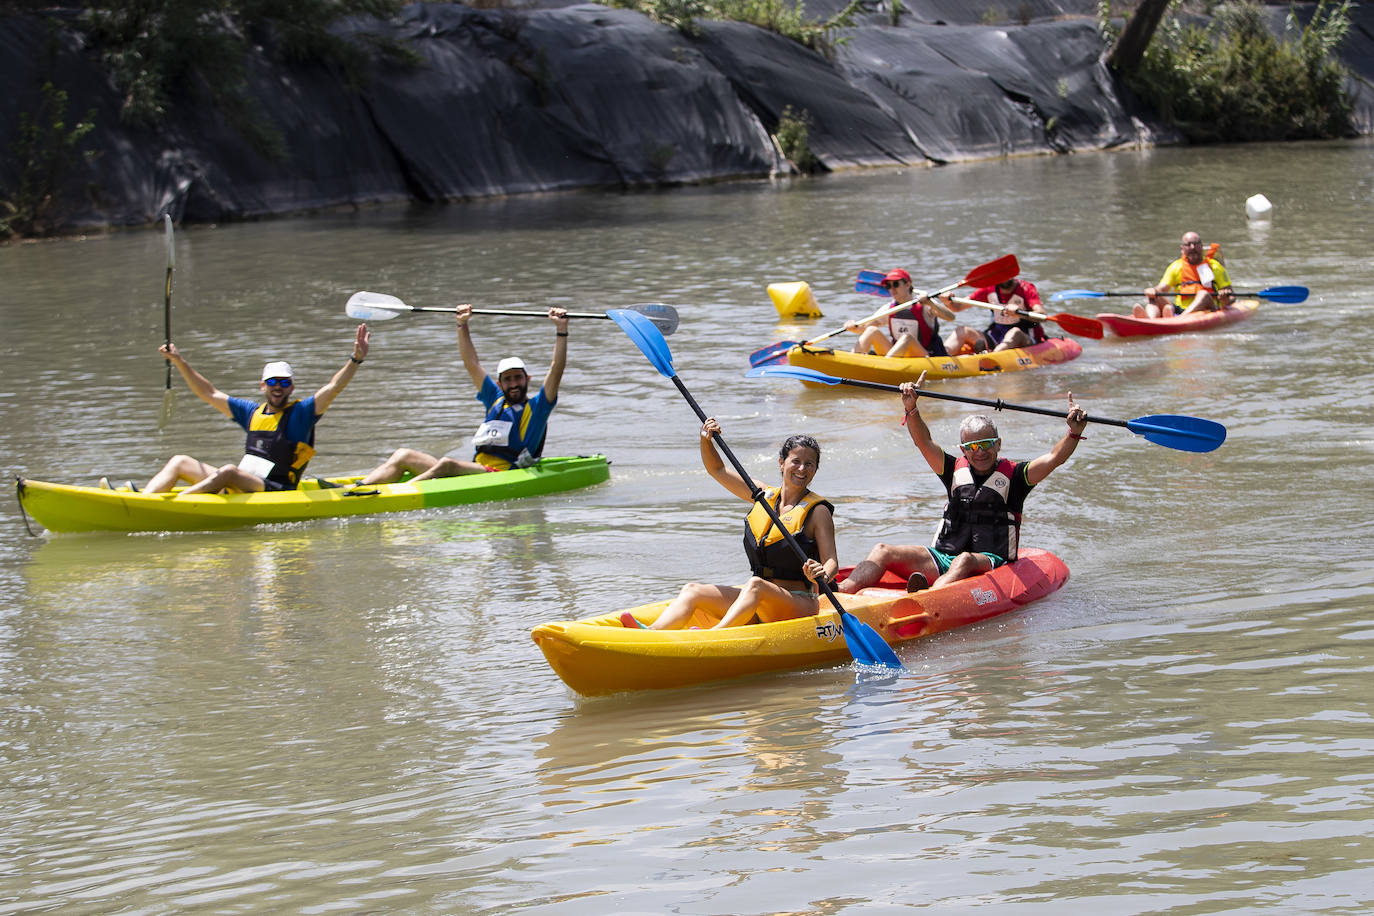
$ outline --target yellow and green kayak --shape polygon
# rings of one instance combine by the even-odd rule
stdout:
[[[586,487],[609,480],[609,460],[603,455],[544,458],[532,467],[423,481],[355,486],[360,477],[306,479],[297,490],[255,493],[178,495],[173,493],[146,494],[129,489],[61,485],[18,477],[16,490],[24,512],[53,532],[221,530],[255,525],[394,512],[542,495]]]
[[[1030,347],[955,356],[929,357],[891,357],[799,345],[787,351],[786,358],[789,365],[816,370],[836,377],[894,385],[917,380],[923,371],[929,379],[960,378],[1037,368],[1064,362],[1080,356],[1083,348],[1077,341],[1060,338],[1050,338]]]
[[[840,616],[827,605],[813,617],[711,630],[716,619],[698,608],[688,624],[701,629],[652,630],[624,625],[620,612],[571,621],[550,622],[536,627],[531,634],[552,669],[571,689],[588,696],[635,690],[674,688],[753,674],[831,664],[852,658],[842,631]],[[982,575],[913,594],[906,593],[904,581],[887,573],[877,585],[853,595],[837,595],[845,610],[876,630],[890,644],[906,642],[1007,613],[1058,590],[1069,578],[1069,569],[1057,556],[1045,550],[1025,549],[1017,560]],[[670,602],[664,601],[629,609],[641,624],[652,623]]]

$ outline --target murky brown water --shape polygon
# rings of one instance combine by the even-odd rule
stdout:
[[[249,395],[266,358],[289,358],[307,387],[323,382],[348,354],[347,295],[361,288],[393,293],[416,305],[554,303],[592,310],[648,300],[676,305],[684,324],[670,341],[679,375],[761,478],[786,432],[813,431],[825,447],[817,488],[835,500],[842,560],[856,560],[875,539],[928,539],[942,498],[899,426],[895,398],[851,389],[816,391],[742,379],[749,350],[872,311],[877,301],[846,290],[857,268],[903,266],[930,287],[1010,250],[1041,288],[1133,289],[1155,280],[1187,227],[1221,243],[1238,286],[1310,285],[1306,304],[1264,304],[1255,320],[1217,333],[1164,340],[1086,342],[1079,360],[1043,371],[942,384],[948,392],[1055,406],[1069,387],[1092,414],[1127,419],[1158,412],[1205,416],[1229,427],[1224,448],[1201,456],[1161,448],[1118,428],[1094,427],[1076,457],[1031,497],[1024,542],[1060,553],[1074,573],[1066,589],[1018,614],[901,649],[907,670],[887,680],[836,667],[687,690],[581,701],[555,679],[527,635],[532,625],[667,597],[686,579],[740,580],[739,506],[698,469],[692,411],[610,322],[577,322],[550,452],[606,451],[615,461],[609,485],[520,503],[218,534],[27,537],[12,499],[0,507],[9,536],[0,546],[0,912],[830,912],[985,904],[1045,913],[1086,905],[1107,913],[1362,912],[1374,902],[1370,685],[1374,602],[1368,294],[1374,145],[1367,142],[1089,155],[618,196],[571,195],[178,231],[173,334],[194,365],[228,392]],[[6,468],[45,480],[144,479],[171,452],[235,459],[242,434],[180,386],[172,428],[154,432],[162,391],[162,235],[143,232],[0,249],[5,347],[0,438]],[[320,427],[317,473],[364,469],[400,443],[447,450],[469,435],[478,415],[445,318],[412,316],[377,325],[372,357]],[[546,322],[485,319],[475,333],[484,358],[517,352],[542,369],[553,342]],[[806,327],[779,325],[763,287],[790,278],[810,281],[828,317]],[[1010,456],[1039,454],[1060,432],[1054,421],[1011,412],[999,418]],[[1259,191],[1275,202],[1271,222],[1247,223],[1242,202]],[[925,408],[946,440],[964,411],[944,402]],[[1088,316],[1118,299],[1056,305]]]

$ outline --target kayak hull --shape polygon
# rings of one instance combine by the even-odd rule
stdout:
[[[221,530],[257,525],[395,512],[540,495],[586,487],[609,480],[609,462],[604,455],[546,458],[533,467],[423,481],[373,485],[349,489],[358,477],[328,479],[323,487],[316,478],[306,479],[298,490],[239,494],[197,494],[178,498],[173,494],[145,494],[123,487],[116,489],[63,485],[19,478],[17,489],[22,509],[51,532],[123,531],[127,532]]]
[[[1060,363],[1076,358],[1083,352],[1079,342],[1062,338],[1052,338],[1030,347],[948,357],[891,357],[855,353],[843,350],[816,349],[799,346],[787,351],[787,362],[791,365],[814,370],[837,377],[893,385],[917,379],[925,371],[928,379],[961,378],[1037,368]]]
[[[549,622],[533,629],[531,636],[556,674],[576,692],[591,696],[634,690],[669,689],[743,676],[831,664],[851,659],[837,612],[827,607],[815,617],[723,629],[653,631],[622,626],[619,612],[573,621]],[[888,643],[899,644],[1007,613],[1058,590],[1068,580],[1068,568],[1058,557],[1044,550],[1027,549],[1019,559],[990,573],[912,595],[893,576],[857,595],[838,595],[846,610],[876,630]],[[663,601],[630,609],[630,613],[646,625],[656,619],[669,602]],[[697,611],[690,624],[708,628],[713,621]]]
[[[1191,315],[1166,318],[1145,318],[1107,313],[1099,314],[1095,317],[1116,335],[1122,337],[1132,337],[1155,336],[1209,330],[1243,321],[1253,316],[1259,305],[1259,300],[1238,300],[1231,306],[1220,311],[1199,312]]]

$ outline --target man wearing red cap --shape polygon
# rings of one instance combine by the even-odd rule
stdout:
[[[357,486],[398,481],[409,471],[415,481],[524,467],[533,464],[542,453],[549,416],[556,405],[560,381],[566,364],[568,315],[565,309],[551,308],[547,316],[557,326],[553,359],[540,391],[530,398],[527,393],[530,379],[522,359],[510,356],[499,362],[495,381],[482,368],[468,326],[473,306],[466,304],[456,307],[458,342],[463,363],[478,391],[477,396],[487,410],[485,419],[471,440],[475,453],[472,461],[436,456],[411,448],[399,448],[381,465],[360,480]]]
[[[882,285],[891,292],[893,299],[888,308],[906,303],[912,305],[889,314],[887,330],[877,326],[860,327],[864,322],[846,321],[846,329],[859,335],[859,340],[852,349],[857,353],[875,352],[878,356],[907,357],[947,356],[946,346],[939,334],[939,318],[953,319],[953,313],[941,304],[928,299],[913,302],[914,292],[911,277],[905,269],[895,269],[886,274]]]

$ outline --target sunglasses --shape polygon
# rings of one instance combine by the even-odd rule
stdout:
[[[961,449],[972,452],[985,451],[989,451],[995,448],[1000,441],[1000,437],[995,437],[965,442],[960,445]]]
[[[289,377],[272,377],[264,380],[264,384],[270,387],[292,387],[294,381]]]
[[[899,285],[909,284],[911,281],[901,280],[897,280],[895,281],[885,281],[881,284],[884,289],[892,289]]]

